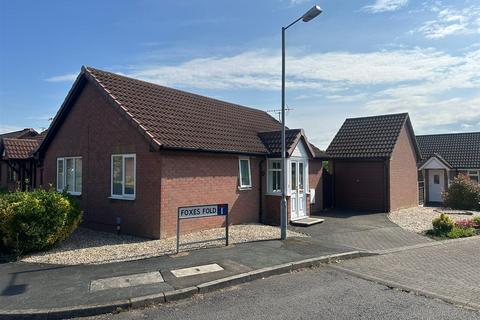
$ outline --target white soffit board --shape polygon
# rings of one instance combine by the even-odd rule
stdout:
[[[208,273],[213,272],[222,271],[224,270],[220,265],[216,264],[207,264],[209,265],[204,265],[187,268],[172,270],[171,272],[174,276],[178,278],[183,277],[196,275]]]
[[[448,167],[435,157],[431,157],[420,169],[449,169]]]
[[[300,140],[292,153],[291,157],[302,158],[309,158],[309,153],[308,153],[304,143],[303,140]]]

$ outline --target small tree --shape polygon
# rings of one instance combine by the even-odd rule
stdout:
[[[445,206],[453,209],[472,210],[480,210],[480,184],[477,183],[471,180],[465,175],[462,174],[457,176],[451,184],[447,192],[444,193],[443,196]]]

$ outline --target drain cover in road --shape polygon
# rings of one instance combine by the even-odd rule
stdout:
[[[187,268],[181,269],[172,270],[171,272],[174,276],[178,278],[183,277],[196,275],[225,270],[220,265],[216,264],[207,264],[209,265],[204,265]]]
[[[159,271],[155,272],[143,273],[116,277],[106,278],[91,281],[90,287],[90,291],[99,291],[103,290],[119,288],[123,288],[142,285],[165,282],[162,276]]]

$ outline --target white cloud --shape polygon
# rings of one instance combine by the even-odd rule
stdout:
[[[436,13],[435,19],[427,21],[420,27],[412,31],[415,32],[419,32],[425,35],[425,37],[433,39],[438,39],[457,34],[480,34],[480,6],[471,6],[460,9],[451,7],[433,6],[431,10]]]
[[[295,109],[288,117],[288,126],[305,128],[311,140],[322,147],[326,146],[345,117],[407,111],[411,113],[417,133],[427,133],[452,124],[460,129],[462,124],[475,124],[480,122],[480,47],[472,46],[465,53],[456,55],[430,48],[404,48],[361,53],[337,52],[306,54],[298,53],[289,57],[287,61],[287,72],[288,104]],[[167,86],[182,87],[188,90],[195,89],[215,89],[219,95],[224,89],[240,91],[245,89],[263,91],[273,95],[280,90],[281,60],[276,51],[249,51],[237,55],[193,59],[179,64],[166,66],[158,65],[133,66],[123,70],[126,75]],[[263,106],[270,109],[276,106]]]
[[[433,49],[414,48],[409,50],[402,50],[382,51],[363,53],[337,52],[291,56],[287,61],[288,87],[292,89],[313,89],[337,91],[341,88],[347,88],[352,85],[371,85],[426,80],[440,75],[446,70],[459,65],[463,62],[463,57],[455,57]],[[179,86],[206,89],[227,89],[250,88],[264,90],[278,90],[280,86],[281,61],[279,56],[267,51],[250,51],[229,57],[215,57],[195,59],[173,66],[137,66],[130,70],[129,75],[149,81],[169,86]]]
[[[437,127],[456,125],[461,127],[461,123],[480,122],[480,49],[465,54],[459,63],[446,68],[437,74],[419,83],[405,84],[390,87],[384,90],[378,91],[365,105],[365,109],[373,113],[384,113],[409,111],[414,119],[416,129],[429,131]]]
[[[364,6],[362,9],[365,11],[373,13],[388,12],[395,11],[407,5],[408,4],[408,0],[375,0],[375,2],[371,5]]]
[[[23,127],[14,126],[6,125],[1,125],[0,128],[0,134],[22,130],[25,128]]]
[[[480,48],[472,47],[466,53],[455,55],[430,48],[395,49],[361,53],[337,52],[291,55],[287,62],[287,87],[289,91],[290,103],[295,110],[288,117],[289,125],[293,127],[304,127],[307,131],[310,139],[321,147],[326,147],[338,128],[339,122],[346,117],[407,111],[411,114],[417,132],[428,133],[453,124],[460,129],[461,123],[476,123],[480,121]],[[165,66],[139,66],[131,68],[128,75],[168,86],[202,89],[249,89],[267,91],[280,91],[280,57],[270,51],[250,51],[232,56],[195,59],[177,65]],[[338,107],[344,103],[358,107]],[[327,113],[329,121],[325,121]],[[321,118],[322,126],[318,125]],[[306,107],[312,106],[311,110]]]
[[[50,82],[71,82],[75,80],[78,75],[78,73],[70,73],[72,74],[67,74],[55,76],[50,77],[45,79],[45,81]]]
[[[289,0],[289,1],[291,5],[295,5],[302,4],[306,2],[308,2],[311,0]]]
[[[344,103],[353,102],[357,102],[357,103],[364,100],[368,97],[368,93],[358,93],[356,94],[348,92],[347,94],[342,94],[328,95],[325,97],[329,100],[336,102],[346,102]]]

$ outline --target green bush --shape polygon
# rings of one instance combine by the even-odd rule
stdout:
[[[480,215],[476,216],[473,218],[473,220],[476,224],[480,224]]]
[[[476,232],[474,228],[468,228],[454,227],[451,231],[447,233],[447,237],[453,239],[467,237],[475,236],[476,234]]]
[[[447,215],[442,213],[440,216],[432,220],[433,230],[433,234],[437,236],[444,236],[448,234],[453,229],[455,225],[453,220]]]
[[[465,175],[458,175],[451,184],[447,192],[443,193],[444,202],[445,206],[449,207],[453,209],[472,210],[480,210],[480,184],[476,183],[472,181]]]
[[[57,192],[52,189],[48,190],[39,189],[31,192],[26,192],[18,191],[0,195],[0,238],[4,249],[15,251],[18,254],[22,254],[47,249],[64,240],[76,229],[81,220],[81,211],[75,200],[66,194]]]

